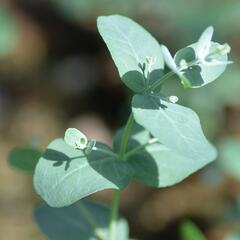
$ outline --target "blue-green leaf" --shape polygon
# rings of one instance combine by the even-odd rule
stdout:
[[[148,186],[156,187],[160,188],[170,186],[175,184],[183,180],[191,174],[203,167],[206,163],[182,156],[172,150],[161,144],[156,142],[156,143],[146,146],[141,149],[133,154],[130,155],[127,159],[129,163],[135,171],[134,175],[139,181]],[[133,149],[140,148],[138,147],[147,143],[152,139],[151,134],[147,130],[136,124],[135,124],[131,132],[127,147],[127,156]],[[123,130],[124,129],[120,129],[117,133],[114,138],[114,149],[118,152]]]
[[[107,239],[108,235],[108,225],[109,221],[110,209],[104,205],[96,203],[91,201],[82,200],[77,203],[69,207],[59,208],[50,208],[47,204],[43,204],[37,207],[35,211],[35,217],[37,222],[39,226],[43,232],[49,239],[54,240],[96,240],[100,240],[95,235],[102,237],[101,239]],[[117,221],[116,228],[116,239],[121,240],[128,240],[128,225],[125,219],[119,217]]]
[[[173,150],[159,143],[155,143],[154,145],[148,146],[144,149],[133,155],[128,159],[129,163],[130,163],[135,171],[135,177],[143,183],[148,186],[157,187],[159,188],[166,187],[176,184],[180,182],[207,164],[208,162],[201,161],[183,156],[177,153]]]
[[[80,199],[93,193],[105,189],[122,189],[126,187],[129,182],[132,175],[132,171],[131,167],[127,162],[117,161],[114,153],[106,145],[98,143],[96,145],[96,150],[92,151],[89,155],[85,155],[84,151],[75,149],[66,144],[63,139],[57,139],[50,143],[42,157],[40,159],[35,171],[34,178],[34,185],[37,192],[51,207],[61,207],[69,205],[79,200]]]
[[[8,157],[8,161],[11,166],[19,170],[27,171],[28,172],[33,173],[40,157],[41,157],[41,153],[38,149],[30,147],[16,147],[18,148],[14,148],[9,154]]]
[[[190,109],[167,101],[158,96],[147,96],[135,95],[132,102],[132,109],[136,122],[145,128],[164,145],[173,151],[183,156],[201,162],[203,166],[216,158],[216,152],[212,145],[207,140],[203,134],[199,119],[196,113]]]
[[[97,22],[99,31],[108,48],[115,63],[118,69],[121,78],[124,83],[131,89],[136,92],[141,92],[145,90],[148,85],[152,83],[161,77],[162,73],[161,69],[163,69],[163,61],[160,47],[157,41],[143,28],[138,24],[129,18],[118,15],[113,15],[111,16],[105,16],[99,17]],[[154,60],[151,66],[151,73],[150,78],[147,82],[144,78],[142,69],[147,69],[147,60],[149,57]]]

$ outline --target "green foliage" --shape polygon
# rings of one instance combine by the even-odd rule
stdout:
[[[40,159],[35,171],[34,180],[34,186],[39,195],[52,207],[61,207],[69,205],[79,200],[80,199],[93,193],[105,189],[122,189],[126,187],[129,182],[132,175],[132,170],[130,166],[127,162],[120,161],[116,161],[116,156],[106,145],[99,143],[96,144],[96,150],[92,151],[91,154],[87,155],[81,150],[72,148],[61,139],[57,139],[50,143],[43,155]]]
[[[163,84],[174,75],[180,78],[181,82],[185,88],[204,86],[219,77],[229,63],[227,56],[231,48],[226,44],[222,45],[211,41],[214,27],[208,27],[199,38],[198,42],[178,51],[173,59],[167,47],[158,43],[146,30],[129,18],[117,15],[99,17],[97,23],[99,31],[109,50],[119,72],[122,81],[132,90],[137,93],[132,99],[132,112],[124,129],[119,130],[115,136],[112,150],[107,146],[94,140],[90,140],[79,130],[72,128],[66,130],[64,139],[56,139],[50,143],[35,168],[34,185],[37,192],[51,207],[64,207],[59,209],[53,209],[44,204],[36,210],[36,218],[41,228],[50,239],[79,239],[80,235],[82,240],[106,239],[107,234],[112,239],[128,240],[128,228],[125,221],[117,218],[120,190],[124,189],[134,177],[147,186],[164,187],[178,183],[216,158],[216,153],[215,149],[204,136],[198,116],[194,111],[175,103],[180,99],[176,94],[167,96],[164,91]],[[93,203],[82,201],[76,204],[81,199],[102,189],[116,189],[111,212],[106,208]],[[205,238],[193,223],[185,222],[181,229],[183,240],[205,240]],[[209,100],[206,96],[203,106],[211,110]],[[231,154],[222,154],[224,159],[237,152],[235,148],[230,150]],[[164,74],[164,63],[169,67],[170,71]],[[237,170],[239,166],[235,161],[232,165]],[[110,215],[109,232],[107,229],[109,214]],[[233,170],[228,167],[228,171]],[[70,207],[66,207],[70,205],[76,203]],[[89,223],[82,219],[87,219]],[[210,93],[208,97],[212,97]]]
[[[240,65],[234,62],[234,64],[230,65],[232,71],[226,71],[218,80],[213,82],[205,87],[193,89],[187,91],[182,88],[181,84],[177,81],[167,81],[162,87],[162,92],[168,96],[173,94],[178,96],[180,103],[194,110],[200,116],[201,122],[204,132],[209,139],[215,139],[220,132],[224,124],[224,111],[227,106],[236,105],[240,102],[239,85],[239,73]],[[227,81],[227,88],[226,85],[226,79]]]
[[[198,116],[192,110],[177,104],[174,104],[165,100],[159,96],[147,96],[135,95],[132,102],[132,109],[136,122],[150,131],[150,133],[162,143],[175,152],[181,155],[195,160],[197,164],[201,162],[204,165],[212,161],[216,157],[216,153],[213,147],[208,142],[203,134]]]
[[[178,183],[216,158],[215,148],[208,142],[203,133],[198,116],[192,110],[174,103],[179,99],[175,96],[165,97],[157,92],[162,91],[162,85],[173,73],[179,76],[185,85],[189,83],[188,87],[202,86],[212,81],[222,73],[228,63],[226,54],[231,50],[229,46],[211,42],[213,28],[209,27],[204,31],[195,45],[179,52],[173,59],[168,49],[164,46],[160,47],[157,41],[145,30],[131,19],[118,15],[97,18],[99,31],[108,47],[122,79],[128,87],[140,94],[133,96],[132,109],[134,119],[139,125],[135,124],[131,131],[132,124],[126,125],[126,131],[122,137],[122,131],[118,132],[114,139],[113,151],[105,145],[92,141],[88,142],[87,137],[77,129],[67,129],[65,136],[65,142],[59,138],[51,143],[37,165],[34,180],[36,190],[50,206],[60,207],[69,205],[90,194],[107,188],[114,189],[123,189],[129,183],[130,179],[134,176],[146,185],[158,187],[165,187]],[[198,83],[198,78],[193,74],[188,75],[186,71],[191,71],[194,67],[199,68],[203,82]],[[162,75],[163,57],[172,72]],[[207,71],[203,70],[206,66]]]
[[[169,148],[159,143],[156,139],[152,138],[150,133],[142,127],[137,124],[135,124],[131,132],[131,135],[128,142],[127,150],[128,150],[126,155],[130,164],[135,171],[135,178],[142,182],[144,184],[148,186],[157,187],[164,187],[173,185],[181,181],[185,178],[205,165],[206,163],[182,156]],[[123,129],[120,129],[114,138],[114,147],[115,151],[119,150],[120,143],[123,131]],[[143,146],[144,143],[146,145],[137,151],[133,150]],[[150,145],[151,141],[156,143]]]
[[[8,161],[11,166],[19,170],[25,171],[28,172],[33,173],[38,162],[38,161],[42,154],[38,149],[29,147],[17,147],[10,152],[8,156]]]
[[[104,205],[100,204],[90,201],[83,200],[69,207],[61,208],[52,208],[44,204],[43,204],[36,208],[35,213],[35,217],[38,224],[41,229],[46,235],[48,239],[55,240],[80,240],[100,240],[107,239],[108,234],[108,218],[110,213],[110,209]],[[128,225],[125,219],[120,216],[117,220],[116,232],[115,239],[122,240],[128,240]]]
[[[10,14],[9,10],[5,7],[3,3],[0,3],[0,57],[4,56],[13,50],[13,49],[16,45],[16,41],[17,35],[15,22],[12,15]]]
[[[132,20],[123,16],[113,15],[114,16],[100,17],[98,19],[98,28],[101,35],[106,44],[117,67],[121,78],[124,83],[131,89],[136,92],[143,92],[148,85],[158,80],[162,73],[161,69],[163,69],[163,61],[160,47],[157,41],[145,30],[142,27]],[[148,57],[152,58],[154,62],[151,65],[151,72],[150,76],[146,76],[145,71],[148,66]]]
[[[240,180],[240,138],[236,137],[227,137],[218,142],[219,155],[219,159],[217,162],[222,170],[227,174],[239,180]]]
[[[180,232],[181,236],[181,240],[206,240],[205,236],[203,234],[199,228],[191,221],[186,221],[181,225]]]

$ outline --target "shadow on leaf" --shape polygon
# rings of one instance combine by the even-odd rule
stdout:
[[[65,168],[63,169],[67,170],[70,166],[71,161],[75,159],[81,158],[85,158],[85,156],[79,156],[72,158],[69,157],[65,154],[59,151],[57,151],[52,149],[48,149],[44,152],[43,157],[47,160],[54,161],[53,166],[56,167],[62,166],[65,162]]]
[[[148,80],[146,80],[141,69],[143,67],[140,63],[139,66],[140,70],[139,71],[133,70],[135,71],[130,71],[126,73],[121,77],[125,84],[131,89],[138,93],[142,93],[145,90],[155,82],[161,78],[164,74],[163,70],[161,69],[156,69],[150,72],[150,74]],[[159,91],[161,87],[157,87],[154,91]],[[146,69],[145,72],[147,71]]]

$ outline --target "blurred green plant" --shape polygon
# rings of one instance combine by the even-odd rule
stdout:
[[[238,137],[226,137],[222,139],[221,139],[218,144],[219,154],[219,159],[217,162],[220,168],[221,169],[228,175],[238,180],[240,180],[240,138]]]
[[[43,153],[36,148],[30,147],[17,147],[10,152],[8,156],[8,161],[11,166],[16,169],[32,173],[34,173],[35,168],[38,162],[38,161],[42,154]]]
[[[181,29],[181,37],[179,41],[183,41],[190,40],[194,37],[196,37],[196,29],[199,30],[204,27],[210,22],[214,25],[217,30],[219,35],[227,35],[230,33],[240,33],[238,25],[240,18],[238,9],[240,8],[240,4],[238,0],[221,1],[217,6],[215,1],[211,2],[204,0],[197,1],[185,0],[177,2],[174,0],[162,1],[148,0],[147,2],[144,0],[119,1],[113,0],[102,0],[101,2],[97,0],[52,0],[53,6],[66,17],[75,21],[95,19],[98,15],[108,15],[114,12],[131,17],[140,17],[144,16],[148,19],[151,19],[157,22],[162,21],[163,25],[166,21],[169,27],[176,30]],[[158,24],[153,24],[152,29],[156,31],[155,33],[161,35],[161,34],[165,35],[165,32],[159,33]],[[188,6],[188,10],[186,15],[186,6]]]
[[[16,46],[17,33],[16,24],[15,20],[8,9],[3,3],[0,3],[0,57],[2,57],[10,53]]]
[[[184,222],[183,222],[181,226],[180,225],[180,230],[181,240],[207,240],[202,232],[192,221],[188,220]]]
[[[232,234],[225,239],[226,240],[240,240],[240,233],[234,233]]]
[[[229,63],[228,58],[230,47],[226,44],[222,45],[211,41],[213,33],[213,27],[207,28],[196,43],[185,48],[173,58],[166,46],[160,44],[144,29],[131,19],[118,15],[97,18],[98,29],[110,52],[119,72],[121,79],[134,93],[131,105],[131,112],[125,127],[117,132],[114,138],[113,149],[104,144],[88,138],[80,131],[72,128],[66,130],[64,139],[55,139],[50,143],[38,162],[34,175],[34,185],[37,192],[53,209],[43,205],[37,212],[37,220],[44,232],[50,239],[55,240],[67,235],[69,240],[75,240],[76,235],[84,236],[78,231],[86,230],[83,240],[100,239],[129,239],[126,224],[120,235],[118,228],[119,218],[118,213],[121,191],[128,185],[132,178],[136,178],[145,185],[159,188],[174,185],[212,161],[216,158],[216,150],[208,141],[204,135],[197,114],[189,108],[177,104],[178,97],[174,95],[166,95],[162,87],[171,77],[176,76],[183,88],[192,88],[201,87],[213,81],[221,75]],[[114,189],[111,211],[107,214],[100,205],[83,203],[82,215],[74,216],[78,219],[84,216],[87,221],[96,218],[96,224],[103,229],[98,231],[88,230],[84,227],[76,230],[72,215],[68,216],[69,212],[77,214],[73,206],[66,208],[60,208],[75,204],[84,197],[104,189]],[[69,227],[73,227],[76,234],[70,236],[68,228],[60,227],[67,224],[60,221],[61,226],[56,229],[56,225],[46,222],[58,214],[67,218],[72,222]],[[100,216],[100,211],[103,215],[99,223],[96,216]],[[171,71],[166,72],[164,68],[165,63]],[[110,225],[106,231],[106,221]],[[107,234],[102,236],[99,231]],[[191,73],[194,67],[194,74]]]

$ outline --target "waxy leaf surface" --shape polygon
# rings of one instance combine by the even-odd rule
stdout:
[[[47,237],[52,240],[95,240],[100,240],[96,237],[96,233],[104,239],[107,239],[109,233],[108,232],[110,209],[104,205],[96,203],[91,201],[82,200],[77,203],[69,207],[59,208],[51,208],[46,204],[42,204],[36,208],[35,213],[35,217],[38,224],[40,228]],[[128,240],[128,225],[125,219],[119,217],[117,221],[116,228],[116,239],[121,240]],[[91,214],[90,220],[88,222],[89,216]],[[86,217],[86,211],[88,215],[86,219]]]
[[[118,15],[112,15],[110,16],[105,16],[99,17],[97,22],[99,31],[108,48],[115,63],[119,72],[121,78],[124,83],[131,89],[136,92],[142,92],[147,86],[155,81],[161,77],[164,64],[163,62],[162,55],[159,43],[141,26],[129,18]],[[146,83],[143,77],[143,74],[140,67],[146,64],[146,58],[149,57],[153,59],[154,63],[151,68],[151,73],[149,83]],[[146,67],[147,70],[147,64]]]
[[[99,149],[92,151],[88,156],[81,150],[77,150],[72,148],[65,143],[63,139],[57,139],[50,143],[42,157],[40,159],[37,165],[34,176],[34,185],[37,192],[51,207],[61,207],[70,205],[84,197],[101,190],[106,189],[122,189],[126,187],[129,182],[132,175],[132,171],[131,167],[127,162],[117,161],[114,154],[106,145],[98,143],[95,146]]]

